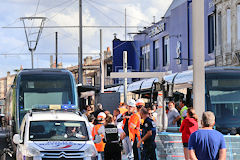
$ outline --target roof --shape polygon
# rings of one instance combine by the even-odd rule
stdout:
[[[30,121],[37,121],[56,120],[65,121],[63,120],[80,121],[85,121],[85,118],[82,117],[78,114],[74,112],[62,111],[41,111],[37,112],[32,112],[32,117],[31,115]],[[31,113],[27,114],[30,115],[30,114]]]
[[[169,17],[171,14],[171,10],[174,9],[179,6],[188,1],[189,0],[173,0],[170,6],[166,12],[164,16],[165,17]]]
[[[40,73],[49,74],[47,73],[51,74],[54,73],[63,74],[67,74],[71,72],[65,69],[61,69],[45,68],[40,68],[38,69],[25,69],[20,71],[19,74],[20,75],[35,74],[42,74]]]

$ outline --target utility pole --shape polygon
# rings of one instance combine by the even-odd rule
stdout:
[[[101,93],[104,93],[104,75],[105,77],[104,72],[104,56],[102,50],[102,29],[100,29],[100,85]]]
[[[124,51],[123,54],[123,72],[126,73],[127,71],[127,51]],[[127,105],[127,78],[124,78],[124,101]],[[127,40],[127,18],[126,7],[125,10],[125,43]]]
[[[81,84],[83,83],[83,79],[82,66],[82,0],[79,0],[79,42],[78,57],[78,83]]]
[[[193,14],[192,18],[193,24],[193,85],[194,83],[193,90],[194,97],[193,100],[193,105],[195,109],[198,116],[198,117],[202,117],[202,114],[205,110],[205,76],[204,61],[205,57],[204,46],[204,0],[193,0],[193,4],[192,8]]]
[[[56,58],[55,56],[56,60],[55,58],[56,64],[56,68],[58,68],[58,32],[56,32]]]
[[[128,66],[127,61],[127,51],[123,51],[123,72],[126,73],[127,73],[127,64]],[[124,78],[124,102],[127,103],[127,78]]]
[[[127,12],[125,7],[125,41],[127,40],[127,13],[126,12]]]
[[[32,70],[34,67],[34,61],[33,54],[34,50],[33,49],[29,49],[31,53],[31,58],[32,66]]]

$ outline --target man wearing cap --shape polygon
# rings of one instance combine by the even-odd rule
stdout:
[[[132,99],[128,101],[128,105],[127,106],[128,112],[126,112],[123,116],[123,131],[125,132],[121,133],[120,137],[123,142],[123,147],[125,151],[125,153],[126,153],[129,160],[132,160],[134,158],[133,153],[132,144],[130,138],[130,137],[132,134],[129,130],[130,125],[132,120],[130,120],[131,116],[134,114],[136,107],[136,101]]]
[[[93,140],[95,140],[95,136],[101,136],[101,142],[99,143],[95,143],[95,146],[98,152],[98,154],[99,152],[102,158],[102,160],[104,160],[104,151],[105,143],[103,141],[104,135],[99,132],[99,130],[101,127],[102,126],[103,126],[105,121],[106,115],[104,112],[100,112],[97,117],[98,123],[93,127],[92,134]]]
[[[124,103],[120,103],[119,108],[118,108],[120,112],[120,114],[123,114],[127,112],[128,111],[125,104]]]
[[[129,135],[130,139],[133,144],[133,150],[134,156],[134,160],[139,160],[140,158],[140,149],[137,148],[137,143],[141,140],[140,133],[140,125],[141,121],[140,112],[141,108],[145,106],[145,102],[141,99],[138,99],[136,102],[136,104],[137,112],[133,114],[130,118],[129,123]]]
[[[142,160],[157,160],[156,155],[155,148],[156,150],[155,136],[156,138],[156,125],[154,121],[149,117],[149,114],[146,108],[142,108],[140,111],[141,118],[145,119],[144,120],[144,122],[142,126],[142,139],[138,142],[137,146],[139,149],[141,145],[143,142],[143,149]]]

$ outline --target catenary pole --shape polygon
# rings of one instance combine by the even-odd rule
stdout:
[[[79,51],[78,60],[78,83],[81,84],[83,83],[83,79],[82,66],[82,0],[79,0],[79,46],[78,53]]]
[[[205,59],[204,44],[204,0],[193,0],[193,5],[192,9],[193,13],[192,19],[193,23],[193,93],[194,95],[193,100],[193,104],[197,114],[200,118],[202,114],[205,110],[205,78],[204,59]]]
[[[127,73],[127,64],[128,66],[127,61],[128,54],[127,56],[127,51],[123,51],[123,72],[126,73]],[[124,78],[124,102],[127,103],[127,78]]]
[[[58,32],[55,32],[55,37],[56,35],[55,39],[56,37],[56,53],[55,58],[56,64],[56,68],[58,68]]]
[[[100,29],[100,85],[101,93],[104,93],[104,56],[102,50],[102,29]]]
[[[127,39],[127,12],[125,7],[125,42]]]
[[[127,72],[127,51],[124,51],[123,54],[123,71],[126,72]],[[127,103],[127,78],[124,78],[124,102]],[[127,26],[126,28],[127,24],[127,12],[125,7],[125,43],[127,40]]]
[[[34,53],[33,49],[30,49],[31,53],[31,58],[32,66],[32,70],[34,68],[34,64],[33,51]]]

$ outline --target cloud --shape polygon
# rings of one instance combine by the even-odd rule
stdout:
[[[150,25],[153,19],[153,16],[156,16],[156,21],[162,17],[172,0],[100,0],[88,0],[83,2],[83,25],[93,26],[104,25],[124,25],[124,10],[127,9],[127,25],[140,26],[146,26]],[[44,16],[50,19],[45,25],[59,26],[70,25],[78,25],[79,16],[78,9],[78,1],[74,0],[57,0],[59,1],[51,0],[40,0],[38,11],[38,16]],[[37,47],[36,53],[55,53],[55,32],[58,32],[58,41],[59,53],[67,52],[76,53],[78,52],[79,28],[54,28],[50,29],[44,28],[41,38]],[[6,0],[0,3],[0,24],[3,26],[9,24],[17,19],[17,18],[25,16],[32,16],[36,9],[37,1],[29,0]],[[26,41],[23,29],[8,29],[4,30],[0,29],[0,53],[8,51],[21,53],[24,52],[29,53],[27,46],[25,45]],[[8,70],[13,70],[20,67],[21,64],[25,68],[31,67],[30,54],[25,56],[0,56],[0,61],[1,65],[0,72],[0,77],[5,76]],[[83,52],[99,52],[99,28],[83,28]],[[106,49],[107,45],[111,47],[113,38],[113,33],[117,33],[119,39],[124,39],[124,28],[102,28],[103,36],[103,49]],[[64,66],[75,65],[77,64],[77,55],[59,55],[59,61],[62,61]],[[39,55],[34,57],[35,66],[40,67],[49,67],[49,59],[50,55]],[[139,30],[136,28],[132,29],[128,28],[127,32],[135,32]],[[14,23],[13,25],[22,26],[19,20],[18,23]],[[92,5],[96,7],[95,9]]]

